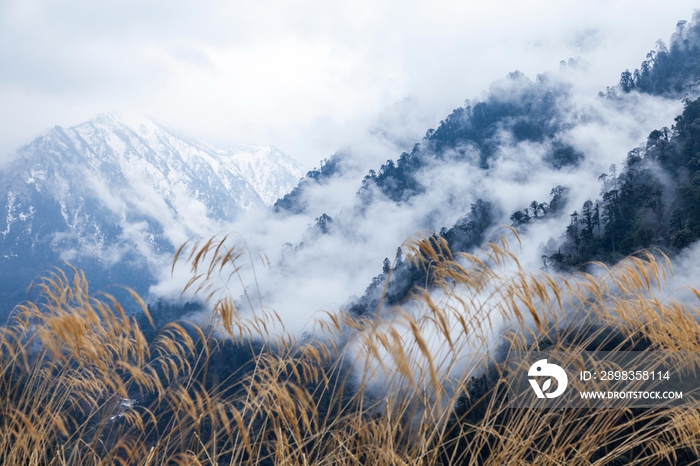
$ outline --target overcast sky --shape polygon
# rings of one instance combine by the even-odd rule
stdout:
[[[518,68],[531,78],[540,72],[558,70],[560,60],[579,56],[587,67],[587,81],[592,93],[616,83],[622,70],[637,67],[659,38],[667,42],[679,19],[690,20],[697,1],[677,0],[668,4],[638,0],[532,1],[496,0],[485,2],[379,0],[346,2],[257,0],[253,1],[102,0],[98,1],[0,0],[0,154],[5,156],[52,125],[71,126],[106,111],[143,114],[183,130],[252,143],[273,144],[309,167],[351,142],[386,115],[405,114],[411,134],[417,138],[466,99],[479,97],[491,82]]]

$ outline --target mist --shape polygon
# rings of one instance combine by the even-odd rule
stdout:
[[[362,293],[381,269],[383,258],[393,259],[399,246],[418,232],[428,234],[453,225],[478,198],[490,201],[498,212],[495,225],[510,225],[509,214],[527,207],[532,200],[548,201],[551,188],[561,184],[569,189],[568,202],[562,214],[534,224],[521,232],[521,246],[511,240],[512,247],[526,271],[536,271],[543,267],[541,256],[545,243],[559,243],[570,220],[567,213],[578,208],[585,200],[599,198],[601,186],[597,178],[614,164],[622,167],[628,151],[645,142],[648,134],[654,129],[670,125],[683,108],[680,100],[631,93],[614,102],[590,94],[587,84],[587,70],[576,69],[550,73],[539,77],[506,77],[492,84],[488,93],[501,99],[520,99],[525,89],[538,79],[550,87],[562,90],[557,102],[562,117],[569,127],[557,136],[585,155],[579,165],[556,169],[544,161],[552,146],[549,142],[515,141],[508,131],[498,135],[497,155],[487,169],[479,168],[479,155],[474,148],[466,148],[467,157],[459,160],[445,157],[420,170],[419,181],[426,188],[424,192],[398,203],[388,198],[376,187],[371,187],[371,202],[367,204],[357,194],[363,174],[368,168],[363,151],[372,151],[375,159],[397,159],[396,146],[378,139],[376,128],[369,128],[363,141],[344,149],[345,157],[352,160],[347,169],[323,183],[310,186],[304,193],[305,210],[300,215],[255,210],[219,232],[236,232],[228,244],[250,250],[250,264],[240,272],[250,296],[260,294],[262,305],[280,315],[287,331],[300,335],[324,311],[336,313]],[[155,295],[178,296],[190,274],[183,263],[171,280],[169,268],[163,275],[160,284],[152,289]],[[242,287],[235,280],[224,286],[222,291],[238,301],[242,309],[247,309]],[[394,119],[385,113],[383,121],[388,133],[405,122],[400,114]],[[313,225],[323,213],[332,218],[323,231]],[[504,232],[496,227],[491,237]],[[263,253],[269,262],[258,260]],[[261,306],[255,297],[254,307]]]
[[[105,111],[136,112],[153,117],[157,121],[207,136],[223,137],[256,144],[272,144],[310,167],[342,147],[356,144],[368,126],[396,103],[410,99],[419,119],[399,132],[415,142],[457,105],[488,88],[490,83],[517,69],[532,77],[541,72],[558,70],[560,61],[580,56],[590,69],[586,83],[591,95],[617,81],[620,71],[636,66],[657,38],[667,38],[677,20],[689,17],[696,3],[684,0],[659,8],[658,2],[619,0],[608,2],[559,2],[541,0],[524,5],[508,0],[478,4],[456,5],[452,2],[355,2],[351,5],[310,1],[289,5],[279,2],[237,2],[235,6],[212,2],[102,2],[98,5],[79,0],[59,4],[40,0],[28,2],[4,2],[0,7],[0,59],[4,65],[0,81],[0,156],[7,157],[47,127],[75,125]]]
[[[3,5],[0,16],[0,56],[9,71],[0,77],[0,95],[6,104],[0,119],[0,155],[9,153],[47,126],[75,124],[107,110],[142,113],[158,122],[207,136],[275,145],[310,168],[335,153],[342,154],[341,172],[302,191],[306,209],[294,215],[256,208],[230,223],[202,222],[200,205],[181,213],[189,226],[186,232],[164,218],[165,232],[174,243],[230,234],[230,242],[250,251],[251,264],[241,271],[244,288],[259,288],[262,305],[279,312],[288,328],[299,333],[321,309],[336,312],[362,293],[381,270],[383,258],[393,259],[399,246],[414,234],[452,227],[479,198],[494,204],[497,225],[510,225],[509,215],[534,201],[548,201],[550,190],[558,184],[569,188],[567,212],[600,195],[599,175],[615,164],[621,167],[628,151],[643,143],[651,130],[670,125],[682,109],[681,101],[631,92],[613,102],[598,97],[598,92],[618,83],[620,71],[637,67],[658,39],[668,40],[678,19],[689,18],[694,4],[682,1],[661,9],[656,2],[536,2],[527,6],[505,1],[483,5],[362,3],[351,6],[305,2],[296,9],[276,3],[244,3],[235,8],[207,3],[197,8],[184,2],[125,5],[109,2],[97,6],[75,0],[60,8],[41,2]],[[366,204],[357,193],[366,174],[411,148],[455,108],[495,99],[517,101],[529,86],[555,89],[560,139],[585,156],[578,165],[556,169],[545,163],[552,142],[520,141],[507,131],[498,134],[494,157],[487,168],[480,167],[477,149],[462,147],[466,158],[446,156],[421,169],[418,179],[425,191],[397,204],[373,185],[366,188],[372,201]],[[543,244],[557,243],[570,219],[565,214],[536,223],[523,231],[518,255],[528,270],[540,269]],[[159,283],[150,290],[153,297],[177,298],[190,277],[186,263],[176,267],[171,277],[169,258],[149,251],[145,231],[125,232],[158,271]],[[240,302],[242,286],[221,281],[222,289]],[[322,231],[313,225],[325,214],[333,219]],[[116,262],[121,252],[113,250],[107,257]],[[516,69],[524,76],[508,77]]]

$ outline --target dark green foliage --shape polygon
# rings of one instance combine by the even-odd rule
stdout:
[[[508,130],[516,142],[527,141],[541,142],[548,138],[552,138],[563,126],[559,117],[558,101],[567,96],[569,89],[551,81],[544,75],[539,75],[534,82],[524,77],[522,73],[517,71],[509,75],[509,83],[512,87],[499,90],[491,93],[486,101],[456,109],[446,119],[442,121],[437,129],[428,131],[426,139],[432,149],[439,155],[448,150],[458,149],[462,146],[470,145],[480,150],[480,163],[483,168],[487,168],[490,157],[494,154],[498,146],[502,143],[499,132],[503,130]]]
[[[329,179],[337,175],[341,172],[342,154],[336,153],[328,159],[322,161],[319,168],[315,168],[309,171],[294,189],[276,202],[273,207],[276,212],[284,211],[296,214],[304,211],[307,208],[303,195],[305,189],[316,184],[320,184],[324,183]]]
[[[567,198],[568,188],[559,185],[551,189],[550,194],[551,198],[549,204],[549,213],[552,215],[560,213],[564,208],[567,202]]]
[[[567,188],[561,186],[557,186],[550,191],[551,198],[549,203],[533,200],[528,207],[513,213],[510,217],[511,225],[516,228],[547,217],[553,215],[559,214],[563,208],[566,202],[566,198]]]
[[[315,240],[317,240],[320,236],[325,235],[330,233],[333,226],[333,218],[325,213],[315,219],[315,223],[311,226],[309,226],[304,234],[303,239],[300,243],[295,246],[290,243],[286,243],[285,246],[290,248],[293,251],[297,251],[309,247],[309,245],[313,245]]]
[[[479,199],[471,206],[470,212],[466,215],[457,221],[453,227],[447,230],[443,229],[440,234],[447,242],[450,248],[454,252],[465,252],[479,246],[484,242],[486,231],[493,225],[495,214],[495,210],[493,206],[490,202]]]
[[[565,144],[559,141],[555,141],[552,145],[552,151],[544,160],[555,169],[560,169],[567,166],[577,166],[584,157],[584,154],[570,145]]]
[[[530,223],[531,218],[529,214],[529,210],[530,209],[526,208],[521,211],[517,211],[513,213],[510,217],[511,223],[512,221],[512,226],[517,226],[524,225]]]
[[[391,263],[388,258],[385,258],[383,262],[382,269],[382,273],[388,275],[388,274],[391,270]]]
[[[700,238],[700,99],[691,102],[686,99],[684,113],[677,117],[673,127],[652,131],[645,146],[629,152],[623,169],[619,174],[613,164],[609,173],[600,175],[601,199],[584,203],[580,213],[575,212],[571,215],[572,220],[565,234],[566,240],[560,249],[548,257],[550,262],[560,268],[576,268],[589,261],[596,260],[613,263],[639,249],[654,247],[670,252],[683,248]]]
[[[621,74],[619,88],[622,92],[627,93],[633,90],[654,95],[683,95],[693,86],[697,84],[700,73],[700,13],[696,12],[690,25],[685,21],[678,22],[676,32],[672,38],[670,48],[666,47],[660,40],[657,44],[657,49],[649,52],[639,68],[631,72],[627,69]],[[614,97],[615,89],[608,88],[607,93],[608,97]]]
[[[414,265],[404,258],[401,248],[398,248],[393,267],[387,257],[383,263],[382,273],[374,278],[363,296],[349,306],[349,311],[361,316],[368,312],[376,312],[382,303],[390,305],[402,302],[416,286],[430,288],[432,276],[430,268]],[[446,240],[452,252],[464,252],[474,249],[484,242],[487,230],[493,225],[495,214],[492,204],[486,201],[479,199],[472,205],[469,213],[457,221],[453,227],[449,229],[443,228],[439,235]],[[437,235],[434,235],[435,244],[438,244]]]
[[[320,217],[315,219],[316,221],[314,228],[316,230],[322,234],[327,234],[333,221],[331,217],[324,213]]]
[[[359,193],[365,203],[371,202],[371,186],[377,186],[385,196],[396,202],[400,202],[425,191],[425,187],[418,182],[416,176],[419,171],[432,163],[449,158],[451,163],[472,160],[474,150],[478,153],[478,161],[481,168],[487,169],[499,146],[526,141],[541,142],[552,141],[552,150],[546,161],[557,169],[578,163],[583,155],[571,147],[555,139],[556,133],[565,127],[560,114],[560,101],[568,97],[568,87],[552,81],[542,74],[533,82],[518,71],[510,74],[501,87],[494,88],[485,101],[455,109],[435,130],[429,129],[421,144],[416,144],[410,153],[404,151],[396,162],[389,160],[377,171],[371,170],[362,183]]]
[[[399,202],[421,193],[426,189],[415,179],[415,175],[423,165],[425,160],[429,155],[422,149],[420,144],[415,144],[411,154],[406,152],[402,153],[396,164],[392,160],[388,160],[385,164],[381,166],[378,174],[372,169],[363,180],[359,193],[365,203],[370,201],[371,192],[368,188],[372,185],[376,186],[388,197],[395,202]]]

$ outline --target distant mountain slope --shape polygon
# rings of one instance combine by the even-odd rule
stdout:
[[[492,87],[484,101],[457,108],[408,153],[404,153],[395,161],[389,160],[376,171],[370,170],[358,192],[362,204],[371,204],[378,191],[393,202],[410,204],[410,199],[436,189],[422,182],[424,172],[442,162],[469,164],[486,176],[491,165],[503,150],[530,141],[548,149],[541,162],[555,170],[578,165],[586,155],[567,143],[566,133],[589,117],[578,113],[567,85],[544,74],[531,81],[517,71]],[[613,229],[603,230],[602,236],[610,251],[593,242],[589,245],[594,252],[583,254],[579,248],[580,236],[592,230],[579,216],[575,221],[579,237],[566,240],[560,252],[552,251],[547,261],[561,265],[577,265],[592,259],[615,260],[639,248],[657,245],[685,246],[698,237],[695,221],[696,199],[694,169],[683,165],[696,162],[689,154],[689,136],[697,123],[687,116],[697,108],[697,102],[689,105],[673,130],[678,134],[678,154],[686,154],[683,163],[678,155],[669,167],[670,158],[660,162],[665,171],[676,178],[679,171],[685,174],[685,181],[679,179],[674,202],[664,206],[661,199],[661,181],[657,178],[652,184],[649,161],[645,161],[645,178],[637,177],[639,192],[628,194],[633,205],[623,208],[631,214],[626,224],[630,231],[623,243],[612,246]],[[680,21],[668,47],[660,41],[638,70],[623,72],[619,83],[599,96],[616,101],[631,91],[676,99],[695,96],[700,82],[700,13],[696,13],[691,23]],[[471,208],[451,229],[444,228],[440,234],[455,252],[466,251],[478,245],[489,227],[507,222],[495,211],[499,207],[489,202],[487,192],[484,199],[476,198]],[[385,303],[399,302],[416,283],[430,283],[429,272],[413,268],[398,254]],[[388,278],[391,260],[386,258],[382,273],[374,278],[363,296],[349,303],[347,307],[359,314],[375,309]],[[642,157],[655,158],[659,149],[669,145],[669,130],[665,128],[651,134],[647,150],[643,153],[633,151],[629,154],[625,173],[630,179],[640,170]],[[532,214],[536,218],[563,214],[566,201],[567,186],[552,186],[553,209],[546,203],[539,203]],[[666,235],[665,240],[654,240],[655,236]],[[568,230],[563,236],[572,236]]]
[[[564,241],[554,250],[548,250],[543,258],[546,264],[565,270],[581,268],[592,261],[613,263],[642,248],[657,248],[673,255],[700,238],[700,99],[686,101],[683,114],[677,117],[673,126],[652,131],[645,144],[629,152],[620,171],[613,164],[609,173],[600,174],[601,199],[586,200],[579,210],[574,210],[570,215],[570,224],[562,234]],[[524,229],[537,220],[531,217],[527,222],[517,221],[511,217],[518,228]]]
[[[0,200],[3,212],[0,216],[0,291],[5,310],[21,299],[27,285],[46,265],[67,259],[89,272],[97,286],[115,282],[134,287],[144,294],[152,281],[149,271],[190,237],[218,231],[222,222],[232,220],[253,207],[265,208],[293,188],[303,174],[299,164],[273,147],[214,142],[180,134],[146,119],[128,123],[115,114],[103,114],[83,124],[70,128],[54,127],[18,151],[17,158],[0,172]]]
[[[305,200],[303,198],[304,191],[310,186],[321,183],[341,172],[341,165],[343,161],[343,153],[336,153],[327,160],[323,160],[320,164],[320,168],[315,168],[307,172],[306,174],[292,190],[277,200],[274,205],[274,210],[277,212],[286,211],[297,214],[303,212],[307,207]]]
[[[684,112],[675,118],[676,124],[651,131],[646,142],[630,151],[619,170],[614,164],[597,179],[601,186],[600,199],[587,199],[580,208],[570,213],[570,223],[562,233],[563,241],[554,249],[545,250],[544,262],[558,269],[570,270],[582,267],[594,260],[611,264],[642,248],[658,248],[672,255],[700,239],[700,196],[698,186],[700,182],[700,125],[700,37],[700,12],[695,12],[692,22],[679,21],[668,48],[662,41],[657,42],[657,49],[649,52],[639,69],[622,71],[618,85],[609,88],[599,96],[618,101],[624,94],[635,93],[670,96],[684,99]],[[514,226],[525,230],[536,219],[528,216],[528,208],[510,216]]]
[[[403,152],[396,161],[390,159],[377,170],[370,170],[359,187],[359,193],[367,202],[371,202],[371,188],[378,187],[383,194],[396,202],[405,201],[426,189],[419,180],[419,173],[430,165],[445,160],[472,163],[475,156],[480,169],[487,169],[490,161],[504,145],[527,141],[544,142],[550,144],[550,153],[544,162],[559,168],[577,163],[583,156],[558,138],[558,132],[571,127],[577,115],[563,111],[572,106],[569,102],[569,85],[541,74],[533,81],[517,71],[512,73],[505,79],[494,84],[485,100],[457,108],[441,122],[436,129],[429,129],[421,142],[415,144],[411,152]],[[302,202],[304,189],[339,174],[341,158],[337,154],[322,163],[320,169],[310,171],[294,190],[274,206],[278,209],[296,213],[304,211],[306,207]]]
[[[627,93],[634,91],[657,95],[674,95],[682,97],[696,90],[700,79],[700,13],[696,11],[690,23],[683,20],[678,22],[668,48],[663,41],[658,41],[656,50],[650,51],[640,67],[632,72],[625,70],[621,75],[619,85],[613,88],[608,88],[606,93],[609,95],[617,90]]]
[[[385,195],[396,201],[403,201],[426,188],[416,179],[416,174],[433,160],[447,157],[468,162],[476,149],[480,168],[487,169],[490,162],[504,144],[526,141],[549,142],[552,149],[545,162],[556,168],[577,164],[584,156],[559,138],[561,133],[575,125],[580,117],[570,99],[569,86],[546,75],[538,75],[534,81],[515,71],[502,81],[493,84],[485,99],[456,108],[434,129],[429,129],[422,141],[416,144],[411,152],[402,153],[396,161],[390,159],[377,170],[370,170],[360,188],[361,193],[369,184],[378,186]],[[700,12],[696,12],[691,22],[679,21],[668,47],[661,41],[657,41],[657,49],[649,52],[639,68],[631,72],[625,69],[618,84],[607,89],[601,96],[611,98],[634,91],[653,95],[680,98],[691,96],[697,92],[700,79]],[[322,164],[319,170],[310,171],[284,202],[278,202],[276,208],[298,213],[304,209],[294,201],[302,198],[301,193],[306,186],[321,182],[325,178],[338,175],[338,164],[334,157]]]

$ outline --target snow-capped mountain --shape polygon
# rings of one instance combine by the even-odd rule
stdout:
[[[212,234],[220,230],[222,225],[252,208],[266,208],[294,187],[304,172],[298,163],[272,146],[258,146],[208,140],[183,134],[144,118],[127,121],[110,112],[71,128],[54,127],[17,151],[17,157],[0,171],[0,277],[0,291],[5,309],[18,301],[32,278],[48,265],[64,259],[87,270],[98,283],[120,282],[143,291],[151,280],[149,270],[190,237]]]

